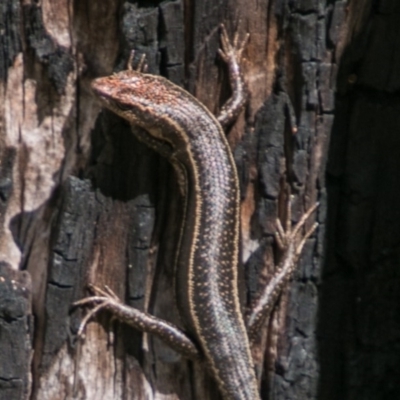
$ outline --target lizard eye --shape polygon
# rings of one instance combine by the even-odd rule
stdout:
[[[122,111],[128,111],[132,108],[128,105],[123,103],[119,103],[116,105],[118,106],[116,107]]]

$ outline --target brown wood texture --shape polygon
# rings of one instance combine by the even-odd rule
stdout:
[[[294,194],[293,222],[317,199],[322,203],[315,217],[320,224],[315,235],[308,240],[293,281],[264,329],[254,353],[263,399],[323,400],[400,398],[397,374],[400,341],[398,235],[400,215],[395,204],[399,194],[399,61],[400,6],[396,0],[325,1],[321,0],[176,0],[172,1],[6,0],[0,1],[0,305],[0,399],[14,400],[97,399],[219,400],[216,386],[203,366],[188,361],[156,339],[112,321],[103,312],[88,325],[84,340],[76,341],[77,328],[85,310],[71,310],[71,304],[86,295],[85,284],[109,285],[128,304],[180,325],[173,290],[173,262],[182,206],[173,172],[168,163],[135,139],[126,123],[98,105],[90,91],[90,80],[123,69],[131,50],[146,54],[150,73],[161,74],[190,91],[215,113],[230,95],[226,67],[217,55],[220,23],[224,22],[230,35],[251,33],[242,64],[250,92],[248,105],[228,133],[240,177],[242,201],[242,257],[240,285],[244,309],[250,305],[273,270],[277,252],[273,237],[275,217],[284,215],[286,181]]]

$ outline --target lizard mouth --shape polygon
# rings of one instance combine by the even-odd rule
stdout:
[[[108,90],[110,82],[109,77],[100,77],[93,80],[92,80],[91,84],[91,88],[94,93],[98,96],[103,98],[106,94]]]
[[[98,100],[101,105],[112,110],[116,112],[119,111],[114,105],[114,101],[115,95],[117,89],[117,82],[113,81],[112,77],[101,77],[94,79],[91,83],[91,88],[95,98]]]

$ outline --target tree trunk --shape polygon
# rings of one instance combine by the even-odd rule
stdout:
[[[230,93],[226,67],[218,56],[220,23],[225,23],[231,38],[251,33],[242,65],[251,96],[245,110],[227,133],[235,157],[241,184],[242,261],[239,272],[243,309],[250,307],[275,268],[276,246],[274,239],[276,217],[285,215],[286,186],[291,187],[293,223],[316,200],[321,203],[316,216],[320,226],[307,243],[291,285],[282,295],[256,346],[255,357],[262,399],[321,399],[326,400],[399,398],[396,369],[399,363],[400,318],[397,311],[399,282],[397,245],[400,223],[395,204],[400,188],[397,177],[400,169],[397,100],[400,72],[397,64],[400,6],[396,0],[310,1],[273,0],[165,1],[33,1],[3,0],[0,5],[0,98],[0,399],[203,399],[220,399],[217,388],[205,367],[185,359],[157,339],[110,320],[108,313],[99,313],[86,327],[84,339],[76,339],[77,329],[87,310],[71,308],[71,304],[87,295],[86,284],[107,285],[127,304],[180,325],[173,289],[173,265],[182,206],[172,166],[133,136],[129,126],[114,114],[101,109],[90,90],[91,79],[124,69],[131,50],[135,48],[137,57],[146,53],[150,73],[160,74],[188,90],[216,114]]]

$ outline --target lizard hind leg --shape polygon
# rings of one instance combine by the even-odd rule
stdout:
[[[276,221],[276,229],[275,238],[278,246],[282,253],[281,260],[275,272],[261,294],[258,300],[248,314],[247,324],[250,341],[254,342],[257,337],[261,327],[269,316],[278,298],[291,278],[296,268],[297,263],[307,239],[311,236],[319,224],[314,222],[311,227],[304,232],[303,228],[309,218],[317,208],[320,203],[315,203],[302,215],[300,219],[293,228],[291,224],[291,213],[290,209],[291,199],[290,195],[289,197],[284,227],[278,217]]]

